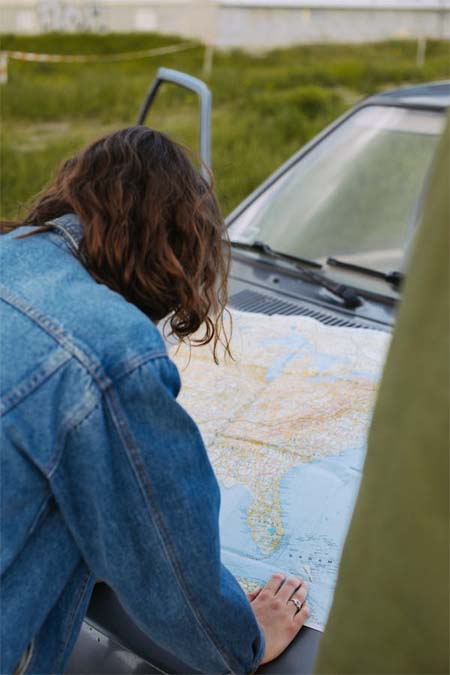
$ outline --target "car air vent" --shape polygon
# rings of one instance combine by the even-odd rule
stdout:
[[[349,319],[345,319],[333,314],[326,313],[301,304],[295,304],[251,290],[245,289],[231,296],[229,300],[229,304],[232,308],[249,312],[262,313],[268,315],[278,314],[285,315],[299,315],[313,318],[327,325],[334,326],[365,328],[370,328],[370,326]]]

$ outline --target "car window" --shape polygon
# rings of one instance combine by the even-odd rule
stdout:
[[[231,239],[249,242],[260,239],[281,252],[323,261],[330,255],[351,262],[386,270],[401,269],[404,251],[415,210],[444,120],[444,115],[436,112],[372,105],[360,109],[339,126],[246,209],[230,227]],[[367,286],[377,282],[366,278],[360,285]]]

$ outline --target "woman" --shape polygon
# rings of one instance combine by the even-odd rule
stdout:
[[[289,644],[307,618],[306,585],[299,579],[276,575],[247,599],[232,575],[221,565],[218,524],[219,490],[196,425],[176,402],[181,380],[155,324],[167,317],[171,333],[182,341],[203,328],[197,342],[229,345],[222,329],[229,252],[216,199],[181,147],[149,128],[137,125],[103,137],[63,164],[54,182],[40,195],[22,223],[2,237],[2,335],[1,346],[2,474],[2,536],[1,583],[2,657],[1,672],[61,673],[80,629],[95,580],[101,578],[113,588],[138,625],[158,643],[198,671],[246,673],[277,656]]]

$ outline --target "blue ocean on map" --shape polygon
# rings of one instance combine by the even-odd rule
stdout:
[[[254,540],[247,522],[247,513],[252,500],[251,492],[243,486],[228,488],[221,487],[222,500],[221,517],[222,558],[224,563],[239,579],[249,583],[264,584],[270,575],[279,571],[300,576],[310,583],[309,600],[311,616],[307,624],[323,631],[331,606],[340,558],[359,486],[366,447],[348,449],[342,453],[315,461],[306,462],[287,472],[280,484],[284,535],[276,549],[270,556],[263,555]]]

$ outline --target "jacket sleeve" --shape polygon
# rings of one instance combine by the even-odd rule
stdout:
[[[104,391],[98,403],[67,436],[61,457],[51,479],[56,499],[83,557],[94,574],[108,583],[138,624],[158,644],[197,670],[209,673],[245,673],[256,669],[264,648],[264,640],[246,597],[235,579],[221,563],[218,521],[220,498],[218,486],[197,426],[175,400],[180,386],[178,372],[168,358],[161,357],[140,366]]]

